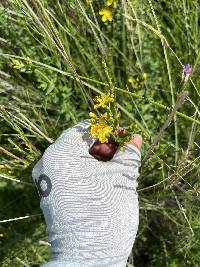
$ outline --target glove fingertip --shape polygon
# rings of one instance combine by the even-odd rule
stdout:
[[[34,166],[32,170],[32,178],[33,180],[38,179],[42,169],[43,163],[43,158],[40,158]]]
[[[129,143],[125,145],[125,152],[127,152],[134,155],[140,160],[141,160],[141,153],[139,149],[135,146],[132,144]]]

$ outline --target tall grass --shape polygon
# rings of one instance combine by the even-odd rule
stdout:
[[[63,130],[88,117],[88,112],[92,109],[93,97],[105,91],[109,85],[108,74],[117,94],[117,104],[122,114],[120,123],[122,127],[134,122],[146,138],[142,151],[143,160],[141,174],[138,180],[138,188],[140,207],[140,224],[136,242],[129,260],[135,266],[162,267],[198,267],[200,255],[199,248],[200,234],[199,185],[200,145],[199,140],[200,118],[199,103],[200,99],[199,45],[200,36],[199,31],[200,20],[199,15],[200,6],[196,0],[157,1],[142,1],[120,0],[113,12],[113,22],[103,23],[98,12],[105,2],[101,1],[7,0],[0,3],[0,115],[0,152],[1,156],[0,169],[0,235],[0,260],[2,266],[37,266],[48,259],[50,248],[47,242],[44,222],[39,205],[39,199],[31,177],[31,169],[48,145],[54,141]],[[188,63],[192,65],[193,71],[186,84],[182,82],[183,65]],[[128,82],[129,78],[140,79],[145,72],[148,78],[144,82],[132,84]]]

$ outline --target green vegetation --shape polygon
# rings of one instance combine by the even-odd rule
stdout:
[[[117,1],[115,8],[109,7],[112,11],[112,21],[103,22],[99,11],[104,5],[104,1],[58,0],[2,0],[0,6],[0,180],[0,266],[5,267],[37,266],[47,261],[50,251],[46,236],[44,219],[39,206],[39,197],[31,176],[32,168],[47,147],[67,128],[89,117],[91,99],[100,93],[105,91],[109,83],[102,60],[106,61],[106,70],[111,78],[116,90],[118,107],[121,112],[121,128],[134,123],[147,139],[142,149],[143,161],[141,175],[138,179],[138,190],[140,206],[140,224],[137,239],[133,248],[134,267],[198,267],[200,256],[200,212],[199,208],[200,164],[200,89],[200,3],[196,0],[187,0],[165,1],[147,0],[143,1],[129,0]],[[190,64],[193,68],[186,83],[182,79],[183,65]],[[173,109],[183,89],[188,92],[177,111],[173,114]],[[167,119],[170,113],[172,118],[167,125],[161,130]],[[29,216],[30,217],[6,222],[4,220]]]

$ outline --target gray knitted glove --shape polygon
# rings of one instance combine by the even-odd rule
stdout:
[[[82,264],[81,266],[100,267],[125,267],[129,255],[132,249],[138,228],[139,220],[139,216],[138,195],[136,189],[138,184],[136,180],[139,175],[138,171],[141,163],[141,155],[139,149],[128,143],[124,152],[120,151],[116,152],[112,160],[105,162],[99,161],[87,152],[97,139],[89,136],[88,131],[90,124],[90,120],[86,120],[64,131],[55,142],[50,145],[45,151],[42,157],[36,164],[33,169],[32,174],[33,179],[36,184],[40,198],[40,206],[43,212],[47,226],[46,230],[52,251],[50,260],[61,260],[78,262]]]

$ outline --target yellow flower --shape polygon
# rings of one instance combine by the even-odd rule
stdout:
[[[112,126],[107,125],[105,120],[103,119],[105,118],[100,118],[98,122],[94,124],[91,124],[90,133],[93,137],[99,138],[99,140],[102,144],[103,143],[108,141],[108,135],[112,132],[113,128]]]
[[[111,6],[113,4],[114,7],[116,7],[116,4],[117,0],[107,0],[106,3],[107,6]]]
[[[103,9],[99,10],[99,14],[102,15],[102,18],[101,18],[103,22],[110,21],[112,21],[112,11],[110,9],[106,8],[101,8]]]
[[[108,96],[110,95],[103,94],[100,96],[98,96],[93,100],[98,104],[94,105],[94,109],[96,109],[100,107],[106,108],[104,107],[106,107],[106,103],[107,104],[114,101],[114,95]]]

